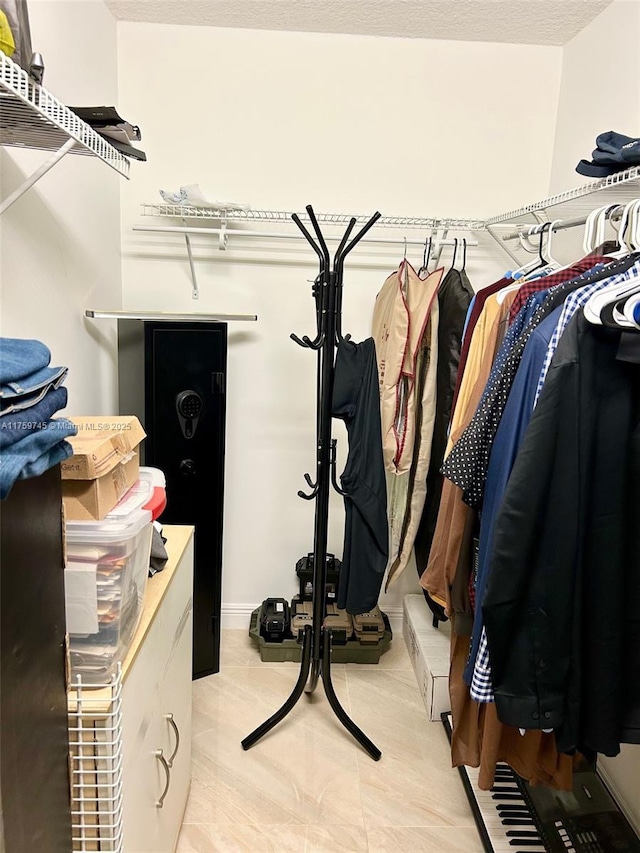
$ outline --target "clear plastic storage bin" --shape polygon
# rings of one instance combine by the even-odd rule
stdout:
[[[65,587],[67,628],[70,639],[70,655],[72,675],[82,674],[83,683],[99,685],[107,683],[117,661],[124,658],[137,628],[142,610],[148,573],[152,528],[150,512],[137,507],[126,515],[115,513],[101,521],[71,521],[66,523],[66,550]]]

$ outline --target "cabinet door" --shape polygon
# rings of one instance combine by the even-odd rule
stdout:
[[[179,830],[187,797],[190,774],[192,610],[192,582],[193,548],[190,543],[173,577],[137,657],[124,683],[122,704],[123,708],[124,770],[123,775],[124,819],[124,850],[129,853],[172,853]],[[176,745],[175,731],[166,718],[172,713],[179,732],[180,744],[173,761],[168,766]]]
[[[156,712],[151,716],[143,739],[136,751],[136,760],[130,763],[125,770],[123,783],[124,793],[123,817],[124,827],[124,850],[128,853],[153,853],[161,849],[159,809],[155,806],[167,787],[170,771],[164,767],[157,755],[162,734],[160,716]]]
[[[183,626],[182,634],[175,649],[162,685],[160,706],[161,746],[166,756],[171,759],[169,791],[159,814],[161,837],[157,850],[163,853],[172,853],[176,844],[188,797],[191,772],[191,719],[192,703],[191,678],[192,616],[189,612]]]

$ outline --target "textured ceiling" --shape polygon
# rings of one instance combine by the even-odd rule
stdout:
[[[377,36],[556,45],[563,45],[581,30],[613,0],[105,0],[115,17],[121,20],[170,24],[371,35]]]

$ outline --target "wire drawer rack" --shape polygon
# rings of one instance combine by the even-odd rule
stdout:
[[[123,794],[122,783],[123,761],[122,728],[122,681],[120,665],[107,688],[108,697],[105,702],[105,690],[86,689],[79,675],[69,692],[69,727],[72,833],[73,851],[102,851],[106,853],[123,853]]]

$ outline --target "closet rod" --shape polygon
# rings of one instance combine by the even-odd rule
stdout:
[[[231,230],[224,228],[205,228],[178,226],[147,226],[133,225],[132,230],[141,232],[164,233],[174,233],[186,235],[217,235],[221,242],[220,248],[225,249],[227,238],[239,236],[243,237],[285,239],[290,240],[299,240],[304,239],[303,235],[283,232]],[[404,237],[390,238],[382,238],[372,237],[359,242],[398,245],[403,245],[405,241]],[[446,239],[434,238],[432,245],[436,247],[452,247],[456,245],[453,238]],[[427,238],[420,240],[406,239],[407,245],[424,247]],[[466,240],[467,247],[478,247],[478,242],[473,240]],[[341,236],[326,236],[325,239],[338,241]],[[457,238],[459,244],[461,238]]]
[[[526,226],[521,226],[516,230],[510,231],[500,236],[503,241],[518,239],[520,235],[529,236],[539,233],[543,225],[547,225],[549,223],[537,223]],[[589,214],[571,219],[560,220],[553,225],[553,232],[557,231],[585,225]],[[620,220],[624,209],[624,205],[617,205],[611,212],[607,214],[607,218],[612,221]]]

